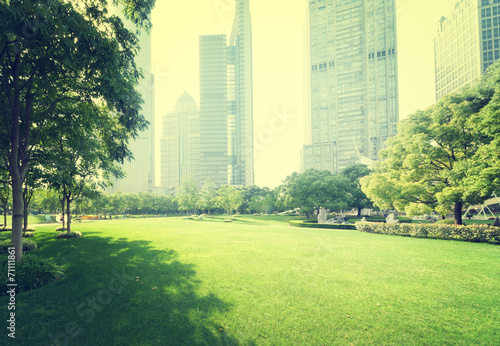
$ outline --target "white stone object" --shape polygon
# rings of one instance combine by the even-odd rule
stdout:
[[[319,212],[318,219],[318,224],[325,224],[327,220],[327,216],[326,209],[322,207],[321,207]]]
[[[394,224],[399,223],[399,221],[396,217],[395,214],[389,214],[386,220],[386,223],[389,224]]]

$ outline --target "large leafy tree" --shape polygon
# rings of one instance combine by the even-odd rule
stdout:
[[[190,177],[186,178],[188,179],[183,180],[176,196],[176,200],[179,206],[179,209],[184,210],[189,214],[189,210],[193,210],[193,214],[195,208],[199,205],[199,201],[200,195],[199,189],[195,181]]]
[[[280,199],[285,199],[285,204],[289,209],[300,208],[309,220],[309,215],[316,209],[322,207],[337,211],[347,208],[351,202],[351,198],[348,192],[349,185],[349,181],[346,177],[337,174],[333,175],[330,171],[322,170],[310,169],[305,172],[300,174],[295,172],[284,180],[284,188],[281,193]]]
[[[135,89],[141,74],[135,63],[134,58],[139,48],[135,33],[125,28],[120,18],[109,14],[109,6],[120,4],[124,6],[124,13],[138,28],[150,26],[149,15],[155,0],[114,0],[110,2],[103,0],[83,1],[55,0],[46,1],[30,0],[0,0],[0,107],[3,119],[0,123],[0,154],[8,169],[12,182],[13,205],[12,240],[16,250],[16,261],[21,261],[22,255],[23,185],[29,168],[33,149],[40,146],[40,140],[48,124],[61,115],[59,110],[61,103],[88,104],[94,106],[105,106],[110,110],[107,116],[112,117],[116,126],[108,136],[114,137],[114,144],[111,148],[115,160],[121,161],[130,156],[127,146],[128,139],[135,136],[147,124],[140,114],[141,97]],[[79,117],[73,117],[74,126],[79,126]]]
[[[243,202],[243,193],[237,189],[231,186],[223,186],[218,189],[217,194],[218,194],[217,199],[217,203],[219,207],[224,209],[231,217],[233,212],[237,210]]]
[[[348,191],[350,195],[350,203],[349,207],[357,209],[357,216],[360,216],[362,209],[367,208],[372,208],[373,204],[369,198],[365,194],[361,189],[360,178],[369,175],[372,171],[365,165],[358,164],[347,167],[340,171],[340,174],[348,179],[350,183],[349,186]]]
[[[500,184],[499,178],[500,168],[498,162],[499,120],[499,100],[500,65],[496,64],[478,84],[464,89],[460,92],[445,96],[434,105],[423,111],[416,112],[399,124],[397,137],[387,141],[387,148],[381,151],[383,161],[379,163],[373,174],[362,179],[362,190],[380,208],[395,208],[410,215],[421,214],[435,210],[444,215],[453,212],[456,224],[462,224],[462,211],[467,205],[483,203]]]
[[[217,193],[216,186],[214,182],[211,178],[207,178],[204,183],[202,187],[200,192],[199,205],[200,208],[206,210],[209,214],[212,209],[216,208],[216,203]]]
[[[109,150],[113,143],[109,141],[108,133],[113,131],[115,124],[106,120],[95,121],[94,117],[98,116],[101,119],[113,119],[106,114],[110,111],[104,108],[97,109],[85,103],[64,105],[59,118],[47,125],[47,129],[51,136],[42,141],[45,148],[45,167],[47,184],[57,190],[60,194],[64,209],[66,210],[67,232],[71,232],[71,203],[82,197],[84,191],[91,191],[106,187],[109,182],[109,176],[122,177],[122,172],[113,156],[113,150]],[[78,127],[72,126],[73,118],[78,118],[80,123]]]

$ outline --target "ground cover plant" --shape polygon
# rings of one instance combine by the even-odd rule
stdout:
[[[104,221],[73,224],[74,230],[82,232],[85,237],[72,239],[56,239],[53,225],[38,226],[34,238],[40,247],[31,254],[52,260],[63,267],[65,275],[43,287],[18,294],[16,298],[16,341],[28,345],[44,345],[57,342],[79,345],[144,345],[167,344],[191,345],[332,344],[346,345],[393,344],[442,344],[457,345],[498,344],[500,340],[499,245],[387,236],[346,230],[296,228],[288,226],[289,217],[273,216],[245,216],[233,219],[233,223],[224,223],[225,215],[207,219],[159,218],[153,219]],[[1,297],[0,305],[6,306],[8,297]],[[0,240],[7,239],[8,234],[1,233]]]

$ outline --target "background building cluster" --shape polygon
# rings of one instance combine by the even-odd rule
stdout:
[[[309,0],[307,4],[307,22],[304,37],[304,49],[306,138],[300,157],[302,171],[311,168],[328,170],[335,173],[350,165],[358,163],[369,164],[378,158],[378,154],[387,139],[395,135],[399,116],[398,91],[398,56],[395,0]],[[140,87],[145,101],[143,113],[151,126],[130,144],[136,160],[125,164],[127,178],[115,182],[114,191],[134,192],[151,190],[158,184],[165,192],[173,191],[186,179],[190,178],[200,185],[209,178],[218,186],[245,186],[254,184],[252,30],[249,0],[235,0],[235,16],[230,34],[199,36],[200,105],[185,91],[178,100],[173,111],[164,115],[162,125],[160,182],[156,181],[154,175],[154,141],[153,76],[147,73]],[[500,0],[458,0],[448,17],[441,17],[434,41],[436,100],[477,80],[493,62],[500,58]],[[150,39],[144,35],[139,63],[145,71],[150,71]]]

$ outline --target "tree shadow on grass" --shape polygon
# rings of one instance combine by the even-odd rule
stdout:
[[[37,236],[41,248],[35,252],[41,256],[54,258],[57,264],[64,264],[66,275],[59,280],[39,289],[18,294],[16,310],[18,316],[15,339],[22,344],[33,345],[44,344],[99,345],[239,345],[239,341],[228,332],[225,326],[221,325],[218,318],[232,306],[212,293],[199,294],[201,283],[197,278],[194,265],[179,262],[177,253],[172,249],[156,250],[149,241],[130,241],[124,238],[119,239],[97,236],[85,231],[84,238],[51,240],[55,233],[43,232]],[[6,296],[0,302],[6,305]]]

